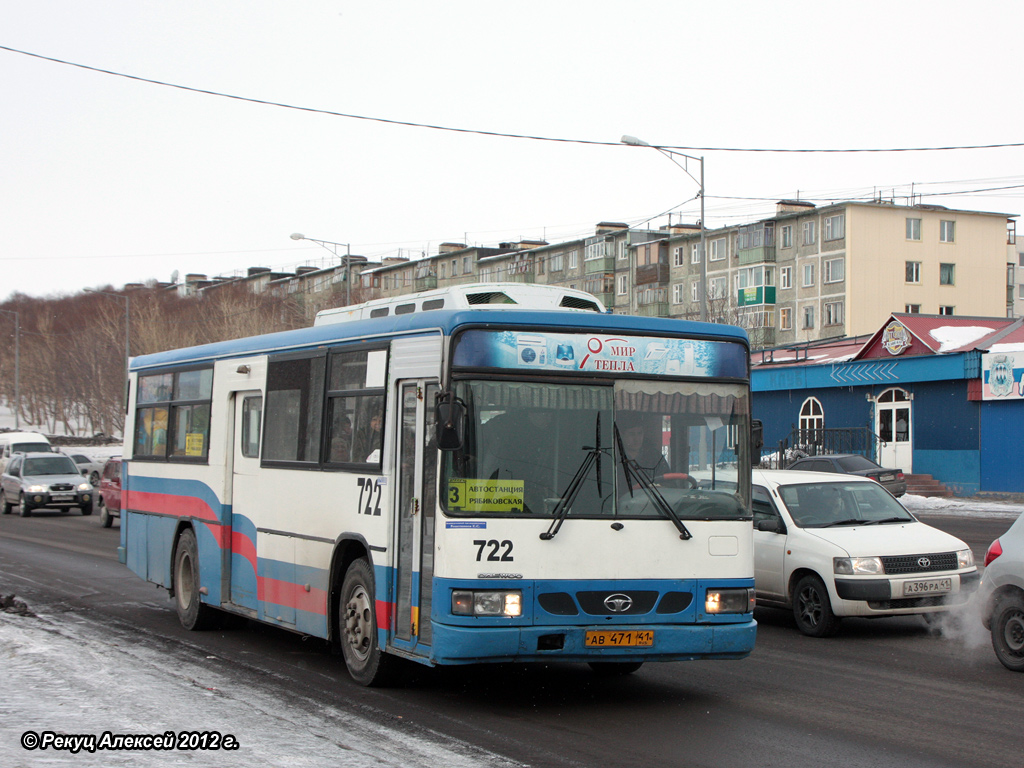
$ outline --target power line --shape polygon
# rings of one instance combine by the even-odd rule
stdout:
[[[620,141],[603,141],[511,133],[432,124],[355,114],[248,97],[178,84],[101,68],[0,45],[0,50],[102,74],[185,91],[256,104],[350,119],[368,121],[407,127],[494,137],[549,142],[599,146],[625,147]],[[650,144],[650,148],[685,151],[752,153],[789,153],[804,154],[827,153],[835,154],[862,153],[937,152],[943,151],[995,149],[1024,147],[1024,142],[1008,142],[983,144],[918,147],[861,148],[791,148],[691,146],[660,144]]]

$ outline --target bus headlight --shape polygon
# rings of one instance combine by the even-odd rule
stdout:
[[[452,594],[452,613],[458,615],[497,616],[518,617],[522,612],[522,596],[520,590],[508,591],[490,590],[486,591],[466,590],[454,590]]]
[[[849,558],[835,557],[833,560],[835,574],[846,575],[879,575],[885,573],[880,557],[861,557]]]
[[[753,589],[743,588],[728,588],[726,589],[710,589],[706,591],[705,609],[708,614],[744,613],[753,612],[755,600]]]

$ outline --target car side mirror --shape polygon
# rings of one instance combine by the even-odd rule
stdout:
[[[757,523],[757,530],[761,531],[777,533],[781,533],[781,521],[776,518],[771,519],[762,520]]]
[[[436,440],[438,448],[443,451],[455,451],[462,448],[464,441],[466,410],[465,403],[450,392],[443,392],[438,394],[435,410]]]

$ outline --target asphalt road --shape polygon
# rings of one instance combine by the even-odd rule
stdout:
[[[153,643],[167,637],[193,649],[195,658],[216,657],[209,662],[283,694],[300,689],[324,705],[361,712],[397,728],[419,726],[535,766],[715,766],[806,766],[995,767],[1024,766],[1024,676],[1008,672],[996,661],[985,633],[969,615],[934,632],[920,618],[845,621],[838,637],[819,641],[799,635],[786,612],[758,609],[758,644],[752,656],[744,661],[649,664],[627,679],[596,678],[585,665],[518,666],[506,665],[437,670],[413,667],[405,684],[389,690],[368,690],[354,685],[324,643],[254,624],[228,631],[189,634],[182,629],[164,592],[134,576],[115,561],[119,529],[101,529],[97,517],[40,513],[30,519],[0,516],[0,593],[13,593],[50,613],[85,613],[94,621],[133,630],[136,643]],[[967,540],[980,560],[990,542],[1011,524],[1007,519],[933,517],[928,521]]]

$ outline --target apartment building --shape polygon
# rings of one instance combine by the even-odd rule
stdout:
[[[872,333],[891,312],[987,316],[1007,314],[1007,239],[1013,237],[1012,222],[1007,214],[958,210],[926,205],[903,206],[888,202],[844,202],[820,207],[800,201],[781,201],[774,217],[747,225],[708,231],[707,288],[708,316],[711,321],[738,323],[749,330],[753,344],[761,347]],[[699,315],[698,290],[701,253],[699,233],[668,239],[666,257],[670,259],[668,316],[695,318]],[[651,286],[637,286],[638,294],[651,290]]]

